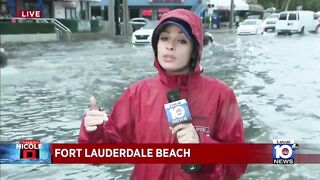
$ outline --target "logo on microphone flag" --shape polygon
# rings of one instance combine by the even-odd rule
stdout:
[[[164,105],[164,106],[168,121],[170,125],[170,126],[176,124],[185,122],[189,122],[191,119],[191,114],[186,100],[184,99],[180,99],[182,100],[172,102]]]

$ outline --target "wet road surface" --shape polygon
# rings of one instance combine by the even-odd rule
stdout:
[[[22,139],[37,139],[49,143],[76,143],[82,115],[88,108],[89,98],[91,94],[95,95],[100,105],[109,113],[114,102],[126,87],[143,78],[156,75],[153,65],[153,53],[150,45],[133,47],[129,41],[121,39],[108,40],[25,44],[21,45],[8,45],[4,48],[9,54],[8,66],[1,70],[1,141],[15,143]],[[202,64],[206,75],[215,77],[225,82],[234,89],[240,105],[246,131],[246,141],[256,143],[270,143],[274,139],[293,139],[301,145],[305,144],[308,151],[320,153],[320,77],[320,34],[307,34],[303,36],[277,36],[270,33],[260,36],[239,36],[228,33],[216,33],[214,37],[214,43],[206,47],[203,54]],[[1,179],[27,179],[25,175],[33,179],[129,179],[133,165],[7,165],[1,164]],[[320,179],[320,165],[251,165],[242,179]]]

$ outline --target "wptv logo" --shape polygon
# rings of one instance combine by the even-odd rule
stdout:
[[[40,140],[21,140],[18,145],[17,143],[15,148],[20,150],[20,159],[25,160],[39,160],[40,158],[40,149],[42,149],[42,143],[41,145]]]
[[[296,150],[298,150],[299,146],[298,144],[294,143],[294,140],[273,140],[273,164],[294,164],[294,155]]]

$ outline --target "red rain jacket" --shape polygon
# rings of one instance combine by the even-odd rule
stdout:
[[[161,18],[160,22],[172,16],[177,17],[189,23],[192,28],[192,32],[198,41],[200,45],[199,59],[194,72],[187,75],[170,75],[163,71],[155,56],[154,64],[158,71],[158,76],[142,80],[129,87],[116,102],[109,116],[109,120],[102,128],[102,124],[95,132],[87,132],[82,121],[78,143],[178,143],[175,135],[171,133],[166,115],[164,109],[164,104],[168,103],[166,93],[173,88],[178,88],[180,92],[180,96],[187,100],[192,116],[192,123],[200,136],[200,143],[244,143],[244,131],[240,113],[236,98],[232,90],[225,84],[215,79],[207,77],[201,75],[200,61],[203,47],[203,38],[202,23],[197,15],[186,10],[178,9],[170,12],[166,14]],[[136,164],[131,179],[155,179],[164,180],[179,179],[183,180],[194,179],[237,179],[246,171],[247,164],[222,164],[202,165],[202,171],[196,173],[190,174],[182,172],[180,164]]]

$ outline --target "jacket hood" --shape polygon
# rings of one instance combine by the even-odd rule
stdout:
[[[175,9],[163,15],[159,21],[157,26],[156,27],[154,33],[155,33],[157,28],[165,21],[172,18],[178,19],[183,21],[190,25],[192,33],[192,34],[197,41],[199,45],[198,57],[196,65],[194,71],[189,74],[188,76],[194,76],[199,75],[201,74],[201,70],[200,63],[203,47],[203,31],[202,22],[199,16],[197,15],[193,12],[189,10],[181,9]],[[170,75],[164,71],[162,67],[160,65],[156,56],[156,54],[154,54],[154,66],[157,68],[159,76],[161,81],[165,82],[167,85],[167,83],[175,81],[174,79],[178,78],[178,76],[180,76],[184,77],[186,75]],[[156,43],[153,47],[154,52],[156,52],[157,45]],[[153,42],[157,39],[152,39]],[[153,37],[155,37],[155,34],[153,34]]]

